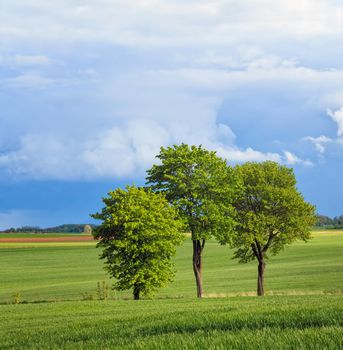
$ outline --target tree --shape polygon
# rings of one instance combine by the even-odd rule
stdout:
[[[87,223],[84,227],[83,232],[85,234],[91,235],[92,233],[92,227],[88,224]]]
[[[111,277],[116,279],[113,289],[120,290],[133,289],[133,295],[135,300],[139,299],[141,295],[150,295],[158,288],[171,281],[174,274],[173,265],[170,260],[175,253],[176,247],[183,242],[185,236],[182,232],[183,224],[177,214],[176,210],[170,206],[163,194],[156,194],[148,189],[127,186],[125,190],[117,189],[109,193],[107,198],[102,198],[105,205],[101,212],[91,216],[102,221],[101,225],[93,230],[94,237],[99,240],[97,247],[103,248],[100,258],[106,260],[105,265]]]
[[[203,294],[202,279],[202,272],[203,266],[202,255],[206,240],[215,237],[224,245],[228,240],[228,236],[234,227],[233,208],[231,204],[239,186],[232,168],[227,166],[226,161],[217,156],[215,152],[209,151],[201,147],[190,146],[182,144],[166,148],[162,147],[157,158],[161,160],[161,165],[154,165],[147,173],[147,184],[150,184],[154,191],[165,193],[166,197],[172,205],[176,207],[187,224],[187,229],[191,234],[193,246],[193,269],[195,277],[197,290],[197,297],[201,298]]]
[[[334,219],[331,219],[330,217],[322,215],[317,214],[316,217],[317,220],[315,224],[315,227],[322,228],[327,228],[334,227],[334,223],[335,223]]]
[[[256,259],[258,263],[258,275],[257,292],[259,296],[264,295],[264,272],[268,254],[275,255],[281,251],[284,247],[298,239],[306,241],[310,238],[311,229],[316,221],[314,206],[306,202],[296,187],[296,180],[292,169],[286,167],[270,161],[260,163],[249,162],[236,167],[237,174],[243,182],[243,190],[234,205],[237,212],[237,224],[234,235],[232,235],[231,245],[236,249],[234,256],[244,263]]]
[[[343,225],[343,215],[339,216],[338,216],[333,219],[335,229],[336,228],[341,228]]]

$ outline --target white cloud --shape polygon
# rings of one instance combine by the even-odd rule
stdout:
[[[83,5],[78,1],[61,0],[57,3],[40,0],[25,1],[25,6],[19,1],[8,1],[0,15],[0,34],[3,42],[8,43],[15,40],[35,40],[75,42],[74,41],[115,43],[136,46],[159,45],[225,45],[229,42],[246,41],[253,38],[261,37],[261,33],[269,37],[279,36],[281,31],[284,37],[305,38],[322,35],[343,33],[343,5],[324,0],[280,0],[276,2],[272,0],[255,0],[247,1],[225,0],[192,0],[178,1],[156,0],[134,0],[127,2],[116,0],[92,0]]]
[[[275,58],[262,64],[254,64],[246,61],[244,70],[227,71],[220,69],[172,69],[126,72],[122,75],[116,74],[115,79],[98,75],[91,92],[91,98],[105,98],[106,103],[114,105],[109,109],[111,116],[98,114],[92,118],[86,118],[81,114],[59,115],[57,120],[65,126],[60,130],[44,130],[28,132],[21,138],[19,147],[13,151],[0,154],[0,166],[6,174],[42,179],[79,179],[125,177],[137,176],[152,164],[160,146],[170,144],[184,142],[191,144],[200,144],[217,151],[222,156],[233,162],[273,160],[283,164],[308,166],[312,163],[307,159],[302,159],[290,152],[262,152],[254,147],[239,147],[239,140],[228,125],[217,121],[217,114],[226,92],[242,86],[259,86],[267,83],[271,86],[282,84],[302,85],[311,91],[320,81],[322,85],[335,86],[339,77],[343,77],[343,71],[318,71],[293,64],[285,64],[283,60]],[[34,72],[8,80],[8,85],[20,87],[46,87],[57,82],[40,76]],[[256,51],[244,55],[253,60],[262,61],[263,53]],[[324,147],[325,140],[321,138],[315,141],[317,150]],[[76,133],[76,129],[84,130],[80,133]],[[83,75],[87,70],[76,73]],[[307,138],[311,143],[316,140]]]
[[[283,162],[288,165],[295,166],[293,165],[301,164],[307,167],[308,166],[312,166],[313,164],[310,160],[306,159],[306,160],[301,159],[293,153],[292,153],[288,151],[284,151],[284,157]]]
[[[8,174],[12,176],[18,175],[33,178],[73,178],[73,173],[80,175],[77,166],[73,170],[73,165],[77,164],[77,154],[73,148],[71,143],[61,139],[53,135],[42,135],[35,134],[22,137],[20,141],[20,147],[16,150],[0,154],[0,167],[3,167]]]
[[[283,164],[291,166],[298,165],[309,166],[313,165],[311,161],[301,159],[294,154],[288,151],[284,151],[283,154],[268,152],[264,153],[250,148],[245,149],[241,149],[237,147],[219,147],[217,150],[220,156],[226,159],[230,162],[237,163],[242,163],[250,161],[261,162],[269,160],[277,162]]]
[[[220,122],[217,126],[216,135],[216,140],[225,144],[227,144],[231,145],[235,143],[236,137],[236,136],[232,130],[229,126],[221,123]]]
[[[94,137],[85,139],[77,142],[49,135],[28,135],[22,138],[20,148],[0,155],[0,167],[6,170],[9,175],[39,179],[58,179],[62,180],[104,178],[116,178],[144,176],[144,171],[153,164],[161,146],[181,142],[177,136],[170,134],[169,127],[160,125],[153,121],[145,120],[130,121],[124,128],[115,127],[98,134]],[[274,153],[264,153],[251,148],[241,149],[235,145],[225,144],[216,141],[216,138],[204,138],[199,134],[199,141],[194,144],[202,144],[209,149],[217,151],[218,155],[228,160],[229,163],[240,163],[248,161],[260,161],[271,160],[288,165],[300,165],[307,166],[312,164],[307,160],[302,160],[292,153],[287,151],[282,154]],[[217,132],[222,136],[234,139],[231,129],[223,125],[218,125]]]
[[[82,162],[84,162],[83,168],[88,169],[90,175],[103,177],[122,176],[131,176],[143,171],[146,167],[150,166],[160,147],[169,143],[170,139],[170,135],[166,129],[154,122],[146,120],[131,121],[123,128],[116,127],[106,131],[95,138],[87,141],[82,152]]]
[[[253,161],[260,162],[268,160],[276,161],[277,162],[281,162],[282,158],[280,154],[276,153],[265,153],[249,148],[243,150],[236,147],[218,147],[218,155],[226,159],[230,162],[237,163],[241,163],[249,161]]]
[[[308,136],[304,138],[305,141],[309,141],[313,143],[315,147],[315,149],[319,152],[317,153],[323,154],[325,151],[325,144],[331,143],[333,140],[323,135],[322,135],[318,137],[314,137]]]
[[[17,176],[38,179],[59,179],[63,180],[122,177],[127,176],[131,177],[143,172],[153,161],[161,146],[168,144],[169,138],[168,130],[151,121],[138,120],[129,122],[124,128],[115,127],[96,134],[92,137],[86,136],[82,139],[74,140],[67,137],[52,135],[33,134],[22,137],[19,148],[12,151],[0,154],[0,169],[3,168],[11,176]]]
[[[328,114],[333,120],[337,125],[337,135],[339,138],[343,137],[343,106],[341,109],[334,112],[333,112],[330,110],[328,110]]]
[[[337,138],[330,138],[324,135],[317,137],[308,136],[304,138],[305,141],[309,141],[313,143],[315,147],[319,154],[324,154],[326,145],[343,145],[343,106],[342,108],[333,112],[333,111],[329,110],[328,109],[327,114],[337,125]]]
[[[248,86],[257,85],[263,83],[264,85],[281,84],[286,87],[289,84],[298,84],[298,89],[306,90],[318,94],[318,90],[324,92],[329,89],[332,90],[338,89],[342,86],[343,74],[343,69],[331,70],[333,69],[323,70],[318,70],[306,67],[294,65],[285,65],[281,62],[280,66],[274,62],[269,66],[263,66],[256,64],[252,60],[247,69],[231,70],[230,71],[217,68],[205,68],[201,69],[197,68],[183,68],[177,69],[150,71],[149,78],[156,81],[166,81],[170,85],[177,87],[184,87],[202,90],[222,91],[225,89],[233,89]],[[313,85],[321,83],[320,87]]]

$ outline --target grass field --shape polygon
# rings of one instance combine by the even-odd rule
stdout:
[[[343,290],[343,231],[314,232],[314,238],[307,244],[298,242],[268,262],[266,273],[267,296],[263,298],[233,295],[255,295],[256,281],[256,263],[242,265],[231,259],[232,252],[213,241],[207,243],[204,258],[204,287],[207,297],[223,297],[196,300],[191,261],[191,242],[187,241],[178,251],[175,261],[178,270],[175,280],[171,285],[157,293],[155,300],[131,301],[122,298],[131,298],[131,292],[111,292],[111,301],[82,301],[83,295],[94,293],[98,281],[108,280],[104,271],[94,242],[0,243],[0,300],[0,349],[234,349],[343,349]],[[26,303],[17,305],[10,304],[14,293],[20,293]]]
[[[84,293],[94,293],[98,281],[108,280],[102,267],[104,263],[98,259],[99,250],[95,248],[95,242],[41,243],[26,243],[0,243],[0,278],[1,282],[0,291],[0,302],[10,301],[14,293],[21,293],[23,299],[27,301],[58,300],[81,300]],[[305,294],[342,293],[343,285],[343,232],[339,231],[315,232],[314,237],[309,243],[299,242],[289,247],[279,255],[271,258],[266,268],[266,288],[268,294]],[[217,296],[247,294],[254,294],[256,286],[256,263],[240,264],[231,259],[232,254],[227,247],[220,246],[215,241],[207,242],[204,253],[204,292],[209,296]],[[191,262],[191,242],[187,241],[184,246],[179,249],[176,259],[177,274],[174,282],[157,293],[156,298],[177,297],[195,297],[195,288]],[[112,298],[131,297],[130,292],[111,292]]]
[[[178,299],[134,301],[118,301],[68,302],[20,305],[0,305],[0,349],[7,349],[243,349],[319,349],[342,349],[343,345],[342,327],[343,323],[342,299],[338,296],[269,296],[264,298],[248,297],[240,297],[198,300]]]

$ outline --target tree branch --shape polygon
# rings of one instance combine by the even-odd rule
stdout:
[[[272,241],[275,236],[274,234],[270,233],[269,236],[268,240],[265,246],[264,246],[262,251],[263,251],[264,254],[268,249]]]
[[[256,244],[251,244],[252,249],[255,256],[259,261],[260,259],[260,257],[257,249],[255,245]]]
[[[263,258],[263,251],[262,251],[260,243],[255,239],[255,243],[258,251],[259,259],[260,260],[264,259]]]

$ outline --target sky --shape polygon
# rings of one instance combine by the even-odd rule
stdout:
[[[306,199],[315,205],[319,213],[331,216],[343,214],[343,36],[343,1],[339,0],[126,0],[63,0],[55,1],[33,0],[0,0],[0,229],[29,225],[49,226],[65,223],[82,223],[93,222],[88,215],[102,208],[101,198],[109,191],[127,184],[144,185],[145,172],[154,162],[160,147],[183,142],[202,146],[215,151],[232,165],[248,161],[272,160],[294,168],[300,190]]]

